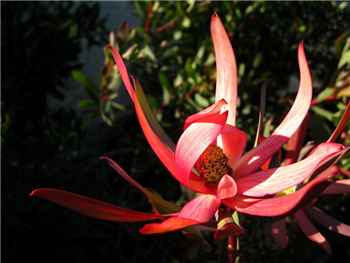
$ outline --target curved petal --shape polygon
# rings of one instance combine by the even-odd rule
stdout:
[[[260,198],[252,198],[241,196],[230,199],[222,200],[225,205],[242,213],[259,216],[268,216],[270,217],[286,215],[295,211],[317,196],[331,183],[326,180],[338,174],[338,168],[335,166],[331,166],[320,174],[314,179],[307,184],[299,190],[291,194],[285,196],[273,197],[264,199]]]
[[[284,119],[269,138],[263,141],[260,145],[246,153],[239,161],[235,167],[236,173],[237,175],[241,176],[249,174],[255,171],[285,143],[286,143],[299,127],[307,114],[309,109],[312,97],[312,85],[310,72],[307,63],[304,51],[303,43],[300,43],[298,50],[298,59],[300,71],[300,79],[301,79],[297,96],[292,107]]]
[[[286,154],[282,164],[281,165],[285,166],[293,163],[297,161],[299,157],[300,151],[302,148],[309,122],[309,115],[307,115],[302,123],[297,130],[288,141],[285,148],[286,150]]]
[[[178,215],[178,217],[186,218],[197,221],[201,223],[205,223],[209,221],[213,216],[219,207],[221,202],[220,201],[216,196],[212,195],[200,195],[189,202],[182,208]]]
[[[232,177],[228,175],[224,175],[221,179],[218,185],[217,190],[217,197],[220,199],[224,199],[231,198],[235,196],[237,192],[237,186],[235,181]]]
[[[346,126],[350,117],[350,101],[349,101],[345,110],[336,128],[333,132],[329,139],[328,138],[327,142],[334,142],[342,132]]]
[[[314,220],[318,223],[324,226],[328,229],[337,233],[350,237],[350,226],[343,223],[337,220],[316,207],[312,207],[307,209],[307,214]]]
[[[331,254],[331,248],[328,242],[325,238],[316,228],[311,222],[308,218],[303,211],[298,211],[294,216],[297,221],[300,228],[304,233],[311,241],[315,242],[329,254]]]
[[[192,188],[188,185],[188,181],[182,177],[177,175],[176,171],[175,162],[174,145],[170,139],[165,133],[153,115],[147,101],[142,89],[138,82],[136,82],[136,91],[131,83],[127,70],[123,61],[117,49],[111,47],[112,54],[118,70],[130,96],[134,104],[136,113],[141,127],[145,136],[151,147],[163,164],[178,181],[193,190],[197,190]]]
[[[236,113],[237,99],[237,73],[235,56],[228,36],[220,19],[217,14],[213,14],[211,18],[211,34],[214,47],[215,56],[216,60],[217,76],[216,85],[216,101],[219,101],[221,99],[225,99],[228,104],[229,110],[229,115],[227,121],[228,124],[235,126]]]
[[[30,196],[42,198],[55,203],[59,205],[70,209],[83,215],[102,220],[117,222],[134,222],[147,221],[162,218],[162,216],[158,214],[152,213],[144,213],[131,210],[115,206],[111,204],[104,202],[91,198],[83,196],[73,193],[61,190],[46,188],[41,188],[35,190],[31,192]]]
[[[141,233],[146,234],[151,234],[168,232],[177,230],[182,229],[189,226],[208,222],[213,216],[219,207],[220,205],[220,200],[212,195],[200,195],[186,204],[178,214],[178,216],[169,218],[160,223],[154,223],[145,225],[140,231]]]
[[[126,88],[129,95],[133,102],[135,102],[135,93],[133,85],[131,83],[127,69],[121,56],[118,50],[112,46],[110,45],[108,45],[108,47],[111,51],[113,58],[116,64],[118,70],[120,74],[122,80]]]
[[[152,223],[144,225],[140,230],[141,235],[142,234],[159,234],[178,230],[194,225],[200,224],[201,223],[194,220],[193,220],[185,218],[176,217],[172,217],[167,219],[160,223]]]
[[[258,197],[270,194],[274,194],[300,183],[307,179],[321,166],[333,158],[342,153],[344,146],[340,144],[330,143],[323,143],[316,147],[313,152],[308,157],[303,160],[293,164],[252,174],[238,179],[237,182],[239,192],[247,196]]]
[[[343,180],[337,180],[336,182],[332,182],[323,192],[322,194],[328,195],[339,194],[349,194],[350,192],[350,179],[345,179]]]
[[[111,167],[121,176],[129,183],[140,191],[145,195],[152,207],[155,212],[158,212],[164,214],[168,214],[176,212],[180,210],[180,207],[174,203],[166,200],[162,198],[159,194],[144,187],[126,173],[122,167],[111,159],[105,156],[99,158],[105,160],[106,160]]]
[[[232,168],[241,156],[246,146],[247,141],[247,137],[246,133],[237,128],[230,125],[226,125],[224,129],[222,131],[220,135],[224,154],[228,157],[229,163],[229,164]]]
[[[227,104],[224,99],[221,99],[200,112],[193,114],[186,118],[184,125],[184,130],[193,123],[198,122],[209,122],[205,120],[210,119],[211,116],[215,118],[215,117],[218,113],[223,112],[224,109]]]
[[[188,185],[189,180],[189,176],[194,165],[200,156],[210,144],[214,142],[224,126],[227,118],[227,112],[226,112],[222,114],[216,114],[215,118],[211,118],[210,122],[193,123],[184,131],[179,140],[177,144],[175,154],[176,170],[177,176],[182,178]]]

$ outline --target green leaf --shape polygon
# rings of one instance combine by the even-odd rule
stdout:
[[[163,102],[162,100],[163,105],[167,105],[169,104],[171,99],[170,90],[170,85],[168,80],[165,74],[161,72],[159,74],[159,79],[163,92]]]
[[[85,99],[87,100],[80,100],[79,105],[79,106],[81,109],[90,110],[96,108],[94,109],[98,108],[98,104],[95,104],[97,103],[91,100]]]
[[[328,97],[333,95],[335,90],[334,87],[328,87],[325,89],[318,95],[316,100],[319,102],[323,101],[324,99],[328,98]]]
[[[207,107],[209,106],[209,102],[207,98],[206,98],[201,95],[199,94],[201,93],[196,93],[194,96],[194,98],[196,102],[199,106],[205,108],[203,107]]]
[[[313,106],[312,109],[314,112],[320,116],[321,116],[328,120],[332,122],[334,117],[333,114],[333,113],[318,106]]]
[[[89,96],[95,101],[99,101],[97,90],[98,90],[97,88],[92,82],[82,71],[78,70],[73,70],[71,74],[72,78],[80,83],[84,88]]]

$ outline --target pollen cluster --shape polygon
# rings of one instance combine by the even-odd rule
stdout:
[[[207,183],[218,183],[223,176],[230,173],[232,169],[228,165],[228,158],[224,154],[221,148],[215,145],[209,145],[200,157],[196,163],[195,167],[203,178],[204,178]]]

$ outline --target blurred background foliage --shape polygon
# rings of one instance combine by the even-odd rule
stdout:
[[[86,218],[47,202],[28,198],[28,193],[36,187],[54,187],[76,192],[127,207],[148,211],[149,207],[143,197],[97,159],[103,153],[115,159],[136,179],[145,186],[155,189],[168,200],[181,200],[181,189],[177,183],[160,164],[144,139],[108,51],[104,47],[108,43],[119,48],[125,59],[130,73],[140,80],[158,120],[174,141],[179,137],[184,119],[189,115],[209,105],[214,101],[215,79],[215,64],[209,26],[211,16],[215,11],[219,14],[231,38],[236,55],[239,77],[238,126],[249,133],[252,145],[257,125],[261,88],[267,88],[265,121],[271,123],[272,129],[281,119],[293,102],[297,89],[299,76],[296,51],[298,43],[303,40],[313,77],[314,97],[308,141],[321,142],[329,137],[344,110],[350,95],[350,10],[347,2],[219,2],[205,1],[163,2],[134,2],[134,12],[140,20],[140,26],[132,28],[126,23],[115,25],[115,32],[107,32],[104,19],[100,14],[98,2],[54,2],[16,3],[2,2],[2,75],[1,122],[2,166],[5,213],[5,233],[8,237],[5,248],[8,262],[16,260],[20,252],[37,261],[45,261],[92,262],[113,260],[117,262],[217,262],[221,254],[222,244],[214,244],[208,238],[189,235],[184,239],[180,233],[146,237],[138,235],[137,225],[105,223]],[[330,239],[335,255],[330,259],[317,247],[312,245],[293,224],[292,241],[287,250],[278,251],[265,233],[265,220],[251,222],[247,219],[248,235],[242,239],[242,262],[295,262],[296,256],[300,262],[330,262],[340,257],[350,257],[346,239],[323,230],[325,236]],[[79,103],[80,113],[69,108],[51,109],[48,105],[48,95],[63,100],[62,90],[70,88],[65,84],[67,80],[74,80],[84,89]],[[85,46],[98,45],[105,57],[105,65],[101,68],[98,82],[84,72],[79,56]],[[348,198],[341,196],[336,199],[326,200],[321,203],[339,219],[349,223]],[[343,144],[349,144],[350,137],[348,128],[340,137]],[[349,170],[350,164],[349,158],[342,160],[342,166]]]

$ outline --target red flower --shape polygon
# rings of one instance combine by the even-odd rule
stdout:
[[[278,198],[276,194],[287,188],[297,185],[309,178],[323,165],[343,152],[344,145],[329,142],[321,144],[314,149],[313,153],[299,162],[276,168],[261,171],[261,166],[278,151],[298,129],[308,112],[312,97],[312,84],[302,42],[298,49],[298,59],[300,71],[300,84],[297,96],[291,109],[284,119],[271,135],[255,148],[243,154],[248,136],[236,127],[237,77],[235,57],[230,41],[218,16],[214,14],[211,20],[211,33],[215,52],[217,71],[216,94],[216,102],[204,110],[187,118],[184,127],[184,131],[175,145],[162,129],[153,116],[141,87],[137,81],[131,82],[125,65],[118,51],[111,47],[112,53],[121,77],[134,105],[137,116],[145,136],[153,150],[170,173],[183,185],[200,195],[187,203],[179,212],[165,215],[157,213],[146,214],[128,210],[66,192],[50,189],[40,189],[33,191],[31,195],[41,197],[95,218],[114,221],[136,221],[164,219],[161,223],[146,224],[140,231],[145,234],[160,233],[181,229],[188,226],[206,223],[211,220],[219,207],[223,205],[243,213],[259,216],[278,216],[289,213],[302,204],[302,200],[310,194],[312,189],[319,185],[327,179],[318,177],[293,194]],[[120,174],[133,185],[143,191],[150,200],[154,199],[144,188],[130,178],[120,166],[106,157],[102,157]]]

